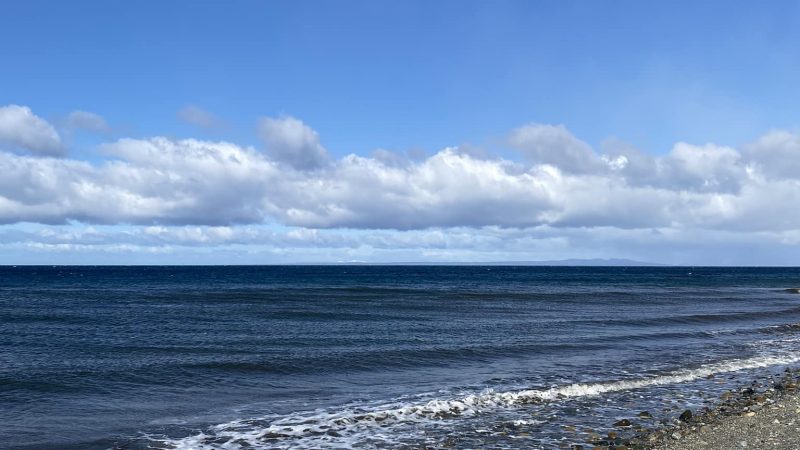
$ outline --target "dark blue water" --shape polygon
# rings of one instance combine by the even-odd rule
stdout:
[[[0,267],[0,447],[7,448],[385,448],[432,446],[523,448],[548,448],[589,439],[579,433],[565,436],[564,425],[601,430],[614,419],[645,409],[669,417],[669,407],[699,406],[728,386],[800,360],[800,296],[783,290],[800,285],[800,268],[673,268],[292,266],[286,267]]]

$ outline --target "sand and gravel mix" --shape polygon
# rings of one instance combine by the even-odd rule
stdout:
[[[728,416],[716,423],[701,426],[676,438],[670,437],[656,448],[660,450],[713,449],[763,449],[800,450],[800,396],[785,396],[771,404],[766,405],[758,410],[745,412],[738,416]]]

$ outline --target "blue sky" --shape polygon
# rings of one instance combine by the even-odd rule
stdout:
[[[253,2],[62,2],[28,1],[4,3],[0,26],[0,106],[19,105],[30,111],[10,110],[8,117],[34,117],[52,127],[59,143],[42,155],[8,125],[3,150],[30,163],[14,186],[0,196],[8,200],[0,233],[55,231],[101,227],[106,235],[163,225],[176,234],[185,226],[251,228],[288,233],[299,230],[348,236],[350,246],[288,248],[285,243],[246,242],[249,249],[266,249],[247,262],[318,260],[482,260],[609,256],[664,261],[629,234],[599,237],[607,244],[588,249],[577,245],[575,233],[605,229],[678,234],[688,250],[699,236],[717,230],[738,234],[715,249],[665,258],[674,263],[743,263],[721,248],[742,242],[773,245],[758,262],[791,264],[780,242],[794,242],[794,227],[765,224],[739,229],[745,214],[759,215],[746,198],[756,186],[766,192],[792,192],[794,178],[765,171],[759,179],[748,169],[784,166],[779,158],[799,158],[792,148],[800,120],[800,44],[800,5],[796,2],[473,1]],[[120,140],[146,141],[158,137],[229,143],[263,152],[267,161],[293,165],[307,185],[340,186],[353,171],[346,155],[373,158],[376,150],[389,151],[375,161],[410,156],[413,168],[401,172],[426,192],[400,210],[420,220],[398,220],[398,230],[389,232],[392,212],[353,198],[299,198],[276,203],[273,196],[288,197],[285,179],[242,185],[259,193],[219,220],[198,220],[198,214],[213,214],[219,191],[208,186],[176,187],[159,179],[164,189],[195,189],[192,201],[155,208],[155,196],[138,188],[110,184],[104,164],[120,159],[139,174],[145,166],[161,177],[168,169],[134,161]],[[500,158],[502,165],[480,168],[530,176],[512,183],[542,180],[541,164],[552,164],[578,185],[546,185],[547,200],[531,200],[528,218],[512,217],[502,195],[529,195],[514,191],[493,192],[490,175],[475,175],[484,195],[472,196],[469,187],[429,185],[423,175],[438,162],[454,168],[442,151],[449,146],[472,158],[469,164]],[[497,252],[473,243],[444,254],[420,248],[374,250],[364,233],[390,233],[393,239],[416,233],[465,232],[477,240],[486,239],[490,226],[505,232],[537,228],[522,234],[567,242],[541,241],[521,253]],[[603,203],[566,197],[585,183],[607,186],[604,199],[623,185],[657,203],[680,197],[660,222],[602,219],[588,208],[563,217],[574,205]],[[52,184],[72,183],[82,169],[72,162],[93,165],[92,183],[141,199],[128,209],[105,215],[75,205],[87,197],[42,199],[30,173],[50,173]],[[53,255],[29,249],[32,237],[11,239],[0,262],[43,261]],[[683,210],[704,201],[731,214],[729,225],[679,216]],[[63,246],[61,261],[127,260],[98,248],[79,254]],[[625,153],[626,176],[598,179],[596,160],[609,162]],[[179,262],[192,261],[194,252],[167,240],[153,247]],[[206,262],[227,262],[232,243],[202,248]],[[659,172],[648,175],[633,170],[633,150]],[[103,125],[89,126],[71,113],[88,112]],[[375,187],[390,203],[395,188],[381,182]],[[608,210],[627,218],[623,205],[608,205]],[[33,166],[53,157],[58,168]],[[675,151],[681,141],[701,150]],[[785,202],[797,200],[788,193],[774,195]],[[425,200],[448,192],[431,207]],[[770,242],[758,240],[759,233],[772,233]],[[471,217],[460,208],[476,211],[484,218]],[[361,190],[349,180],[343,190]],[[768,133],[788,133],[783,141]],[[778,184],[764,188],[761,178]],[[157,212],[144,214],[145,203]]]
[[[334,153],[367,152],[380,147],[398,150],[417,147],[434,150],[463,142],[490,144],[513,126],[530,122],[562,123],[594,145],[612,135],[653,152],[667,151],[676,140],[734,145],[752,139],[769,128],[795,127],[800,120],[798,80],[798,2],[589,2],[585,1],[481,2],[474,1],[232,2],[223,7],[217,2],[70,2],[29,1],[6,3],[0,30],[0,48],[6,70],[0,71],[3,101],[27,105],[48,118],[76,109],[94,111],[140,135],[188,135],[193,131],[176,121],[175,111],[187,104],[198,105],[234,123],[230,133],[240,141],[254,141],[250,129],[257,116],[287,113],[312,123]]]

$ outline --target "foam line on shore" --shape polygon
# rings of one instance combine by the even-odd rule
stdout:
[[[793,364],[800,361],[800,355],[788,354],[775,356],[765,356],[716,362],[693,369],[683,369],[645,378],[593,383],[577,383],[552,387],[547,389],[527,389],[515,391],[499,392],[488,390],[481,393],[448,399],[436,399],[418,404],[397,402],[365,408],[350,407],[335,411],[312,411],[292,414],[281,418],[260,418],[233,421],[211,427],[207,433],[201,433],[181,439],[163,442],[178,449],[198,449],[239,448],[242,443],[257,445],[276,440],[292,440],[294,445],[302,446],[301,441],[314,440],[317,446],[335,437],[402,424],[469,416],[496,409],[517,407],[527,404],[558,401],[563,399],[602,395],[606,393],[645,388],[653,386],[684,383],[717,374],[772,366]]]

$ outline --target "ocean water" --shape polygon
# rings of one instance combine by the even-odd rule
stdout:
[[[0,267],[0,448],[40,449],[395,448],[555,448],[590,442],[594,433],[605,433],[614,421],[647,410],[658,420],[671,420],[684,409],[705,406],[726,389],[800,362],[800,296],[785,289],[800,286],[800,268],[655,268],[424,266],[268,266],[264,267]]]

